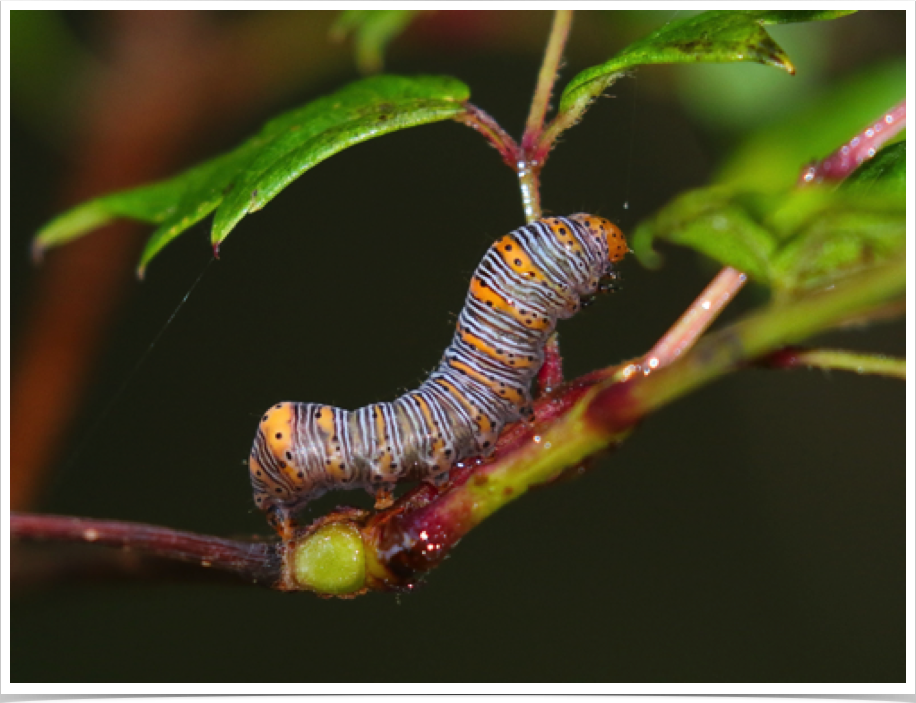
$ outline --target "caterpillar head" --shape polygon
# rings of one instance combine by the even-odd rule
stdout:
[[[610,262],[615,263],[623,259],[629,251],[625,236],[617,226],[604,218],[583,213],[570,215],[570,219],[585,227],[591,235],[606,242]]]

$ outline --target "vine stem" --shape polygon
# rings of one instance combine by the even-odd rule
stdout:
[[[281,560],[277,543],[241,541],[177,530],[165,527],[133,522],[13,512],[10,518],[10,533],[12,538],[27,541],[79,542],[135,550],[149,555],[163,557],[235,573],[254,582],[269,586],[274,585],[280,578]]]
[[[799,186],[815,183],[842,181],[865,161],[872,158],[883,145],[906,127],[906,101],[903,100],[870,124],[825,159],[806,166],[801,172],[798,182]]]

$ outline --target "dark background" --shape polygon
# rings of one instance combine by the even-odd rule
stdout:
[[[347,602],[231,585],[150,581],[32,581],[17,589],[11,604],[11,676],[17,682],[255,681],[272,682],[394,681],[899,682],[904,680],[905,439],[903,382],[836,372],[751,370],[720,380],[651,417],[620,449],[579,480],[532,492],[482,525],[411,596],[373,594]],[[351,408],[392,397],[423,380],[447,344],[473,268],[490,242],[523,222],[514,176],[476,133],[455,123],[440,123],[387,136],[341,153],[302,177],[261,212],[242,221],[209,267],[208,221],[185,234],[153,262],[143,283],[129,281],[118,293],[118,307],[83,397],[34,510],[140,521],[214,534],[267,534],[263,517],[252,507],[245,460],[260,412],[279,400],[319,401]],[[543,205],[554,214],[587,211],[612,218],[626,231],[682,190],[707,184],[723,154],[740,139],[742,124],[717,125],[691,110],[674,87],[685,71],[653,66],[621,82],[566,135],[543,174]],[[559,328],[568,377],[645,352],[693,299],[716,270],[689,252],[665,248],[666,267],[655,273],[625,261],[623,289]],[[399,73],[444,73],[470,85],[473,101],[518,135],[526,114],[550,17],[544,13],[498,13],[485,41],[425,42],[419,29],[395,44],[387,69]],[[11,134],[13,374],[41,280],[28,258],[29,238],[62,207],[60,191],[72,171],[66,139],[49,140],[15,104]],[[774,33],[790,51],[815,37],[822,47],[812,70],[825,85],[869,64],[904,57],[904,14],[882,12]],[[212,114],[213,132],[189,148],[186,163],[229,147],[274,113],[326,93],[357,76],[350,64],[274,97],[225,128],[223,114]],[[670,13],[621,18],[579,14],[561,83],[667,19]],[[904,355],[904,322],[830,335],[823,344]],[[105,60],[107,13],[66,13],[63,23],[87,51]],[[341,502],[369,507],[368,494],[334,493],[309,509],[312,517]],[[135,374],[133,368],[203,269],[205,275]],[[764,291],[749,287],[725,314],[726,321],[765,300]],[[251,17],[213,15],[213,30]],[[771,69],[744,65],[749,82]],[[516,22],[528,39],[508,39]],[[322,12],[295,21],[328,22]]]

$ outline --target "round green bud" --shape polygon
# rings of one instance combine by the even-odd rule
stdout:
[[[291,563],[294,578],[301,587],[321,594],[334,595],[344,595],[357,592],[365,586],[365,550],[359,530],[350,523],[332,523],[321,527],[292,548]]]

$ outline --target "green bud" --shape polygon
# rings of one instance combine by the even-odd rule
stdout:
[[[318,593],[330,595],[343,595],[357,592],[365,587],[365,550],[359,530],[353,525],[345,523],[333,523],[321,527],[293,547],[290,561],[295,581],[303,588]]]

